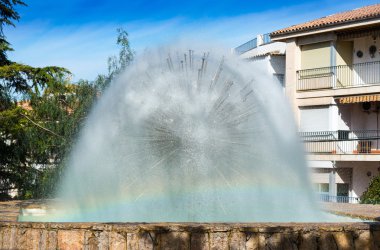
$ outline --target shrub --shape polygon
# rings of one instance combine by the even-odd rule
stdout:
[[[371,180],[371,181],[366,191],[362,194],[361,199],[361,203],[366,204],[379,204],[380,202],[380,175],[376,176]]]

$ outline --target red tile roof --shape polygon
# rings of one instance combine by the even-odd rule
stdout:
[[[276,36],[290,33],[303,31],[315,29],[323,27],[330,26],[357,21],[365,20],[380,17],[380,4],[374,4],[376,5],[371,5],[345,12],[343,12],[324,17],[304,23],[292,26],[272,32],[270,36]]]

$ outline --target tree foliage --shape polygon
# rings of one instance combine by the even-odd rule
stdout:
[[[380,175],[376,175],[371,181],[366,191],[362,194],[361,199],[361,203],[368,204],[379,204],[380,202]]]
[[[108,61],[108,74],[98,76],[94,82],[82,80],[74,84],[70,81],[71,75],[69,71],[61,67],[51,66],[39,68],[13,62],[6,63],[0,67],[0,194],[6,195],[10,188],[17,190],[18,194],[17,198],[39,198],[51,196],[64,168],[66,157],[74,144],[80,130],[93,104],[100,97],[102,92],[133,60],[133,53],[129,46],[128,35],[124,30],[119,29],[117,43],[120,47],[120,52],[118,56],[111,57]]]
[[[117,45],[119,45],[120,50],[118,56],[110,56],[108,59],[108,74],[106,75],[101,74],[96,77],[95,84],[101,87],[103,90],[108,87],[113,80],[122,72],[131,64],[134,58],[134,53],[130,47],[130,44],[128,38],[128,33],[124,29],[120,28],[116,30],[118,34],[117,39]]]
[[[10,189],[17,190],[18,194],[16,198],[38,198],[50,196],[64,168],[66,156],[71,149],[86,118],[93,104],[112,80],[130,64],[133,59],[133,53],[129,45],[127,32],[122,29],[118,29],[117,43],[120,47],[120,52],[118,56],[110,57],[108,61],[108,74],[98,76],[94,82],[83,80],[76,83],[71,82],[71,74],[67,69],[55,66],[35,67],[10,61],[6,53],[12,49],[3,32],[4,26],[9,25],[14,26],[14,22],[19,20],[20,16],[15,9],[18,5],[26,5],[21,0],[0,0],[0,198],[6,198]]]
[[[38,84],[36,88],[29,88],[22,92],[23,101],[11,101],[7,107],[0,112],[0,133],[1,137],[0,144],[0,187],[18,189],[18,198],[38,198],[48,196],[53,190],[62,169],[62,164],[68,151],[70,150],[89,111],[98,94],[98,90],[92,83],[84,81],[74,84],[70,83],[67,77],[63,79],[62,74],[44,79],[43,84]]]
[[[0,0],[0,66],[6,65],[12,63],[8,60],[7,53],[8,51],[12,51],[13,50],[10,45],[8,41],[7,41],[3,31],[5,26],[15,26],[14,22],[19,20],[20,19],[20,15],[19,14],[15,9],[18,5],[24,6],[26,5],[23,1],[19,0]]]

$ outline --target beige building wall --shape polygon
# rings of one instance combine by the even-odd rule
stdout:
[[[336,170],[335,179],[335,183],[340,184],[341,184],[345,183],[350,184],[351,180],[351,168],[337,168],[339,169],[334,169]],[[332,172],[332,169],[323,169],[327,171],[316,172],[312,172],[311,177],[312,175],[312,182],[315,183],[322,183],[329,184],[329,175],[331,170]]]
[[[353,42],[351,41],[336,41],[336,65],[352,65],[353,61]]]

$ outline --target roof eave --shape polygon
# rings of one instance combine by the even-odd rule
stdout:
[[[357,21],[357,20],[349,22],[338,24],[328,25],[330,26],[319,27],[297,31],[288,32],[280,34],[273,34],[273,36],[271,32],[270,36],[272,41],[281,41],[283,42],[287,40],[287,39],[299,37],[311,35],[335,31],[351,28],[354,28],[362,26],[377,24],[380,24],[380,17],[375,17],[375,18]]]

